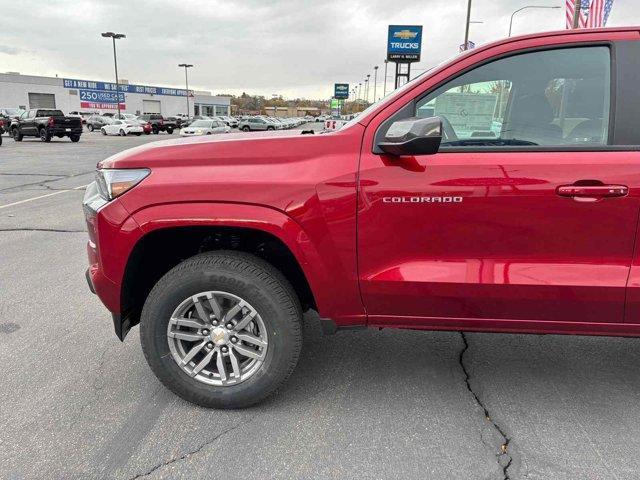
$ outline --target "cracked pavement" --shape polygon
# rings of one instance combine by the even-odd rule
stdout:
[[[373,330],[344,332],[322,338],[315,316],[305,317],[305,343],[298,368],[279,394],[248,410],[211,411],[185,403],[161,386],[143,360],[136,327],[122,344],[115,337],[108,313],[87,288],[84,277],[86,258],[81,186],[91,181],[96,162],[115,152],[159,137],[125,138],[86,134],[78,145],[62,139],[46,144],[31,140],[17,144],[6,138],[0,150],[0,413],[0,478],[17,479],[62,478],[69,479],[190,479],[194,478],[363,479],[627,479],[640,477],[640,351],[636,339]]]

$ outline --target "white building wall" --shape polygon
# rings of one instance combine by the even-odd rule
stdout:
[[[29,109],[29,93],[45,93],[55,95],[56,107],[66,113],[73,111],[97,111],[93,109],[81,108],[78,89],[64,87],[62,78],[32,76],[13,74],[0,74],[0,108],[14,108],[21,107]],[[125,93],[125,113],[140,114],[144,113],[143,106],[143,100],[151,100],[160,101],[161,107],[161,113],[165,116],[171,116],[185,113],[187,108],[187,101],[185,96],[176,96],[155,94]],[[219,110],[225,109],[230,114],[230,99],[226,97],[219,97],[198,92],[195,96],[189,97],[189,105],[190,115],[194,115],[194,105],[217,105]],[[101,110],[97,109],[100,113],[116,111],[115,109]]]

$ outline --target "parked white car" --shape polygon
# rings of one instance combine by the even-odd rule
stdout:
[[[200,119],[193,122],[188,126],[181,129],[180,132],[180,136],[194,136],[227,133],[232,129],[221,120],[210,120]]]
[[[103,135],[117,135],[124,136],[132,134],[139,136],[143,133],[143,128],[139,121],[135,120],[122,120],[116,119],[111,123],[100,128]]]

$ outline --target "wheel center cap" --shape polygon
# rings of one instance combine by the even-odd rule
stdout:
[[[221,327],[215,327],[211,332],[210,337],[214,344],[219,346],[227,343],[229,338],[228,332],[225,328]]]

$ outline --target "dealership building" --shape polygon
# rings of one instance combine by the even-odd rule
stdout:
[[[138,115],[147,113],[154,113],[170,116],[187,113],[187,91],[184,89],[134,84],[130,84],[127,80],[120,80],[118,90],[115,83],[100,81],[24,75],[16,73],[0,73],[0,108],[50,108],[61,109],[64,113],[75,112],[96,112],[100,113],[113,112],[117,109],[119,101],[121,111]],[[230,97],[213,96],[210,92],[195,91],[189,90],[189,115],[231,115]]]

